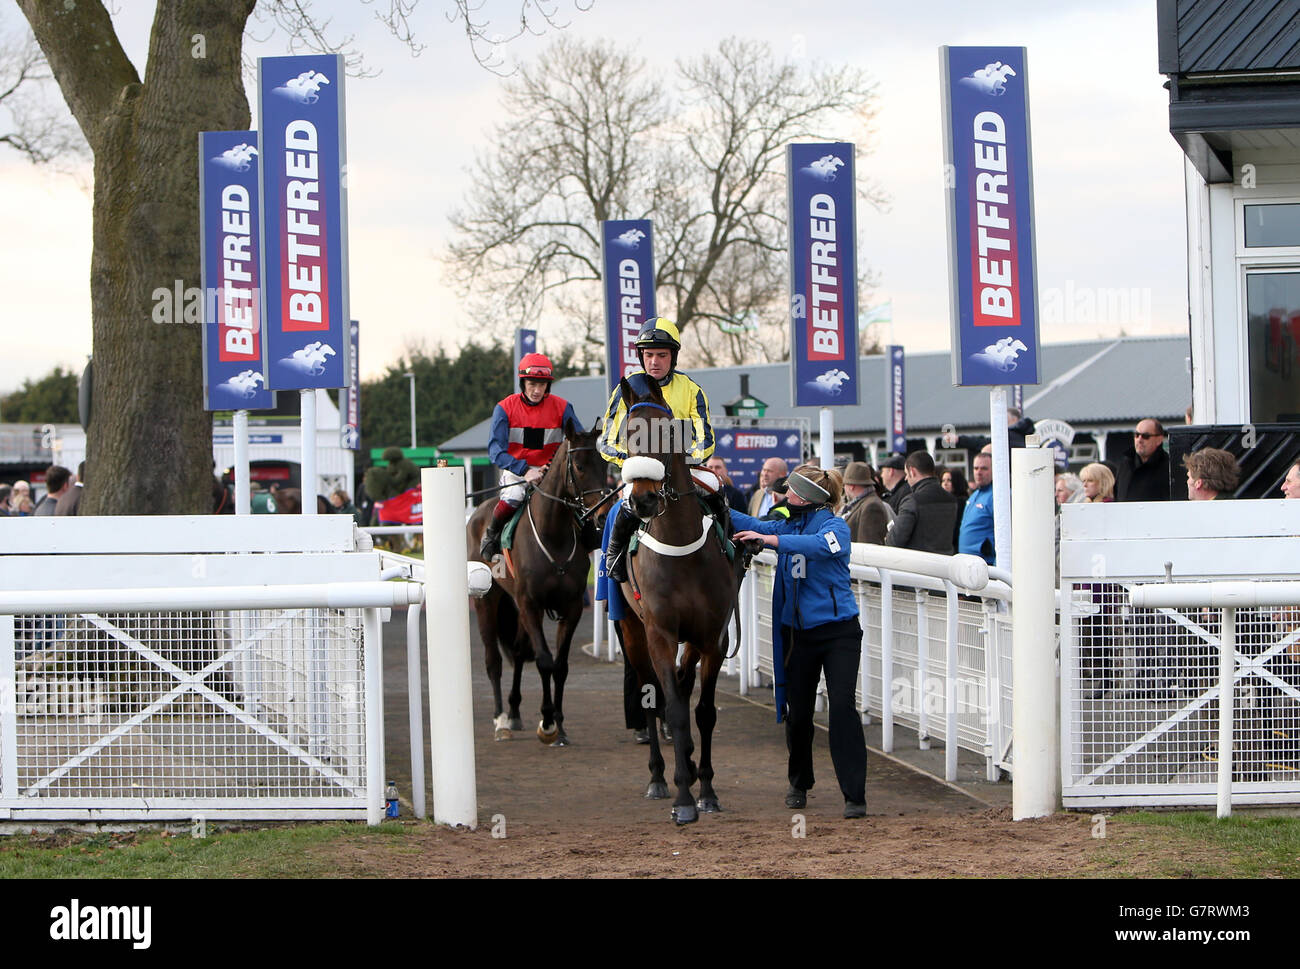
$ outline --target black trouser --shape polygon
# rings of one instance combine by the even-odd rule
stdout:
[[[645,729],[647,725],[645,711],[642,705],[642,695],[637,672],[628,659],[623,637],[621,625],[616,622],[614,628],[623,658],[623,700],[626,728],[636,730]]]
[[[861,720],[854,701],[860,660],[862,632],[857,616],[792,633],[790,627],[783,627],[788,660],[786,671],[788,774],[790,785],[805,792],[814,786],[812,747],[814,731],[813,713],[818,683],[824,668],[828,693],[830,751],[835,772],[846,801],[865,804],[866,750]]]

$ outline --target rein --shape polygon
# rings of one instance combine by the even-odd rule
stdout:
[[[540,482],[532,488],[536,494],[561,505],[570,512],[569,522],[572,528],[571,537],[571,549],[564,561],[571,561],[577,548],[578,535],[601,507],[617,494],[617,490],[607,492],[604,488],[581,490],[573,465],[573,454],[584,451],[598,451],[595,446],[573,447],[566,448],[564,468],[564,483],[567,493],[553,494],[543,489]],[[554,558],[539,534],[533,518],[532,503],[528,503],[527,515],[534,537],[547,559],[556,567],[561,575],[566,571]],[[590,508],[586,507],[584,499],[591,494],[603,494],[602,500]]]

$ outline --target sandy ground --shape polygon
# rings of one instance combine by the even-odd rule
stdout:
[[[1065,876],[1086,867],[1097,848],[1087,816],[1064,814],[1038,821],[1012,823],[1007,808],[992,808],[885,757],[868,753],[868,818],[850,822],[841,818],[842,800],[833,778],[825,732],[819,730],[814,748],[819,781],[802,812],[785,809],[785,737],[771,710],[734,694],[735,682],[723,680],[715,745],[715,784],[724,811],[678,829],[669,819],[670,801],[645,800],[648,747],[636,746],[622,724],[620,666],[596,660],[574,649],[566,698],[566,725],[573,745],[560,749],[545,747],[534,738],[541,687],[534,667],[524,671],[522,716],[529,729],[507,741],[494,741],[490,720],[490,690],[474,632],[475,719],[479,828],[471,833],[411,822],[400,852],[359,844],[342,849],[339,873],[374,873],[369,852],[385,851],[384,873],[393,877],[632,876],[768,877],[773,876]],[[403,816],[410,820],[411,783],[403,617],[397,613],[386,629],[385,655],[387,763],[403,797]]]

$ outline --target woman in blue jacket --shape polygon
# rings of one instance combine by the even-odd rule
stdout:
[[[834,514],[844,493],[840,474],[808,464],[796,469],[787,479],[788,520],[760,520],[733,510],[737,541],[755,539],[776,550],[778,561],[773,593],[773,645],[778,723],[784,716],[789,755],[786,806],[795,810],[806,807],[806,793],[814,784],[812,753],[814,703],[821,672],[825,672],[829,701],[831,757],[845,802],[844,818],[865,817],[866,746],[854,699],[860,659],[862,632],[849,576],[850,532],[847,522]]]

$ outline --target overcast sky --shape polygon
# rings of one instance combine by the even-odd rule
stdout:
[[[891,197],[887,210],[859,209],[863,246],[858,259],[875,269],[879,285],[869,302],[892,301],[894,323],[880,334],[914,351],[947,349],[949,329],[937,48],[941,45],[1018,44],[1028,48],[1042,335],[1045,342],[1128,334],[1186,332],[1186,294],[1182,156],[1168,132],[1168,96],[1157,68],[1155,5],[1151,0],[1118,0],[1046,4],[1033,0],[981,4],[952,0],[907,4],[874,0],[827,0],[811,7],[768,0],[596,0],[587,12],[575,12],[571,0],[558,0],[570,34],[586,39],[609,38],[632,46],[653,65],[710,51],[727,35],[764,39],[782,56],[866,68],[879,83],[874,139],[858,148],[858,175],[871,178]],[[413,342],[453,349],[475,330],[442,278],[438,257],[448,239],[447,214],[468,188],[466,169],[497,119],[501,79],[475,64],[463,33],[445,20],[446,0],[423,0],[415,25],[426,50],[415,59],[372,18],[374,9],[355,0],[317,0],[316,8],[334,17],[334,27],[354,34],[377,78],[347,80],[351,309],[362,326],[362,377],[378,376]],[[7,230],[0,237],[0,285],[7,322],[0,362],[0,393],[45,374],[57,364],[80,370],[91,348],[89,285],[91,214],[89,165],[74,177],[32,167],[10,152],[0,152],[0,191]],[[119,35],[142,74],[152,5],[141,0],[120,0]],[[515,58],[533,57],[552,37],[515,42],[505,53]],[[26,25],[12,4],[2,4],[0,26],[11,36]],[[501,30],[508,33],[518,0],[493,0]],[[286,52],[282,35],[245,48],[260,55]]]

